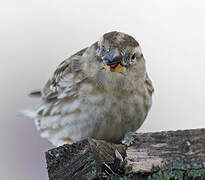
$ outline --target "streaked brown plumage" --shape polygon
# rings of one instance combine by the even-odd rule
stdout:
[[[55,71],[52,78],[50,78],[40,93],[34,92],[32,95],[41,94],[42,104],[36,110],[30,111],[26,111],[25,114],[35,119],[36,125],[42,136],[49,139],[55,145],[61,145],[65,143],[69,143],[80,140],[87,137],[92,137],[98,139],[102,139],[114,142],[120,142],[128,131],[136,131],[143,123],[152,104],[152,94],[154,90],[151,81],[146,72],[145,61],[138,43],[133,37],[123,33],[114,31],[109,33],[104,34],[101,39],[88,47],[78,52],[62,62]]]

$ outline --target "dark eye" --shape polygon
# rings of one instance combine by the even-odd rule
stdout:
[[[136,56],[136,54],[133,54],[131,57],[132,60],[134,60]]]

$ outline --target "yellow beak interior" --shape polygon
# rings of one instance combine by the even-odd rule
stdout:
[[[111,70],[113,71],[110,70],[110,66],[109,66],[105,64],[104,65],[104,69],[111,72],[117,73],[121,73],[123,70],[123,66],[121,66],[120,64],[113,70],[115,71]]]

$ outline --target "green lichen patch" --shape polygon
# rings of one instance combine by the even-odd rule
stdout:
[[[126,133],[123,142],[122,140],[122,144],[123,144],[129,147],[131,145],[134,143],[134,139],[136,138],[134,138],[136,134],[133,132],[130,132]]]
[[[123,180],[205,180],[205,168],[202,164],[198,163],[193,165],[191,165],[182,161],[174,161],[174,162],[167,165],[163,167],[157,167],[153,168],[151,173],[143,172],[136,173],[132,173],[130,172],[129,174],[118,176],[114,176],[114,175],[106,179],[114,180],[118,180],[116,179]]]
[[[200,163],[196,163],[192,165],[188,164],[190,163],[186,163],[183,161],[174,161],[174,162],[170,164],[160,168],[155,168],[153,169],[154,173],[153,173],[148,176],[148,180],[165,180],[163,179],[170,180],[204,180],[205,178],[205,169]]]
[[[97,173],[96,167],[95,169],[94,166],[88,174],[87,173],[86,180],[92,180],[96,179]]]

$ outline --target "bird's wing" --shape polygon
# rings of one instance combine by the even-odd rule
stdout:
[[[72,79],[76,77],[76,79],[78,78],[80,73],[81,73],[81,67],[80,63],[81,57],[86,50],[88,48],[84,48],[78,52],[62,62],[55,71],[51,79],[48,80],[42,91],[42,99],[46,101],[51,101],[57,98],[60,98],[64,96],[69,96],[69,92],[71,92],[75,87],[78,82],[78,81],[73,81]],[[82,80],[82,78],[80,78],[79,81]]]
[[[82,56],[87,48],[85,48],[75,54],[62,62],[58,67],[54,73],[52,77],[46,84],[41,92],[37,91],[33,91],[32,95],[40,94],[42,98],[43,102],[37,109],[33,110],[26,110],[22,113],[26,116],[31,118],[35,120],[36,127],[40,132],[42,137],[47,138],[55,145],[61,145],[66,142],[71,143],[72,140],[77,140],[81,138],[81,137],[86,135],[78,133],[79,127],[84,126],[83,119],[82,121],[78,118],[79,110],[78,111],[79,105],[78,98],[77,98],[81,84],[87,80],[81,68],[81,64],[83,60]],[[79,122],[78,126],[74,125]]]

